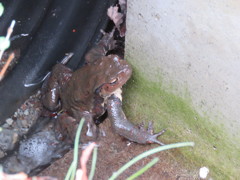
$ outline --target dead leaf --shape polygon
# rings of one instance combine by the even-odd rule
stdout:
[[[121,37],[124,37],[126,32],[126,16],[127,8],[127,4],[126,0],[119,0],[119,2],[120,10],[118,6],[119,5],[113,6],[112,6],[108,9],[107,14],[112,21],[113,21],[115,25],[118,30]]]
[[[118,12],[118,9],[120,9],[116,6],[110,6],[112,7],[108,8],[107,14],[112,21],[113,21],[117,28],[118,28],[123,21],[122,19],[123,15],[122,13]]]

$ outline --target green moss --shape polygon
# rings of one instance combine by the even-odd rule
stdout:
[[[193,109],[189,100],[185,100],[163,89],[160,83],[148,81],[138,73],[135,68],[132,79],[125,85],[124,94],[124,107],[127,117],[135,123],[153,121],[154,123],[155,131],[159,131],[164,128],[167,128],[167,132],[160,138],[162,142],[168,143],[192,141],[196,144],[194,148],[187,148],[183,150],[177,150],[175,153],[176,160],[183,163],[186,168],[191,169],[206,166],[210,168],[210,176],[217,179],[236,179],[238,178],[240,163],[239,149],[230,142],[223,129],[214,124],[206,117],[202,117]]]

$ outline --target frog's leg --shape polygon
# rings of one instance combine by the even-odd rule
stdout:
[[[120,135],[130,140],[131,141],[136,142],[142,144],[156,143],[161,145],[165,145],[157,139],[157,138],[165,132],[165,129],[160,132],[155,134],[151,133],[151,128],[147,131],[144,130],[139,128],[134,125],[129,121],[127,119],[122,109],[122,103],[120,99],[114,95],[112,95],[112,96],[108,98],[107,103],[108,116],[111,121],[112,126],[115,131]]]
[[[99,44],[95,45],[92,49],[91,48],[85,56],[85,62],[87,63],[91,63],[101,58],[101,57],[106,55],[108,51],[109,51],[115,48],[116,46],[116,41],[115,41],[113,36],[115,29],[115,28],[109,33],[101,32],[103,33],[103,37],[102,38],[98,43]]]
[[[76,119],[68,115],[68,114],[64,112],[59,115],[58,116],[55,122],[55,132],[58,140],[69,141],[70,141],[70,143],[74,141],[74,139],[77,127],[77,123]]]
[[[80,120],[80,118],[76,119],[71,116],[70,116],[65,112],[63,112],[57,117],[55,127],[55,131],[58,139],[61,140],[66,141],[70,143],[74,142],[75,137],[76,133]],[[93,121],[91,116],[87,114],[83,113],[80,115],[85,119],[85,123],[83,123],[87,126],[87,130],[86,135],[90,137],[95,138],[97,137],[98,130],[97,127]]]
[[[60,87],[63,87],[68,80],[69,80],[72,75],[72,70],[62,64],[56,64],[53,68],[53,69],[50,75],[46,81],[44,83],[42,87],[42,102],[45,107],[51,111],[55,111],[60,107],[59,96],[60,91]]]

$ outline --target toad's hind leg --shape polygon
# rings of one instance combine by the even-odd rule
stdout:
[[[120,135],[128,139],[128,140],[142,144],[145,144],[156,143],[160,145],[165,145],[157,139],[157,138],[165,132],[165,129],[158,133],[154,134],[153,134],[151,126],[150,127],[148,131],[143,130],[142,128],[140,129],[138,128],[129,121],[127,119],[122,109],[122,103],[120,99],[114,95],[113,95],[108,98],[107,104],[108,116],[111,121],[112,126],[115,131]]]
[[[85,120],[84,127],[82,131],[82,132],[86,132],[86,134],[87,135],[82,137],[84,138],[82,139],[86,139],[86,136],[90,137],[91,138],[87,138],[91,140],[94,139],[96,139],[98,135],[98,128],[93,121],[91,116],[87,113],[83,113],[78,117],[82,116],[81,117],[76,119],[68,115],[67,113],[63,112],[57,117],[55,125],[55,133],[58,139],[61,140],[72,143],[74,142],[75,137],[79,124],[79,123],[82,118]]]
[[[56,111],[60,106],[59,99],[60,87],[63,87],[68,80],[69,80],[72,75],[72,70],[62,64],[56,64],[53,68],[53,69],[50,76],[48,78],[43,84],[42,89],[42,102],[45,107],[51,111]]]

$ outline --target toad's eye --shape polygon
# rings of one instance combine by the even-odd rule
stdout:
[[[119,78],[117,78],[113,79],[110,83],[110,84],[114,84],[117,83],[118,79]]]

